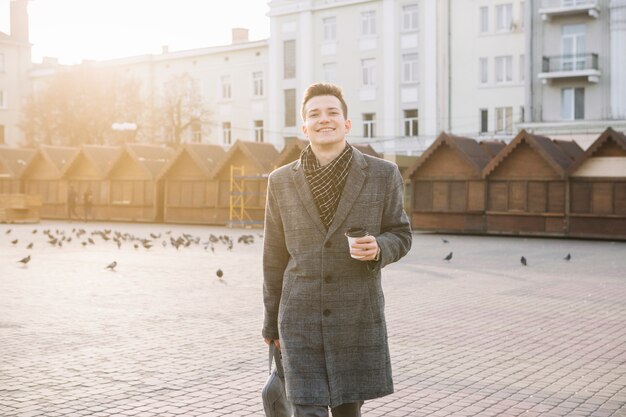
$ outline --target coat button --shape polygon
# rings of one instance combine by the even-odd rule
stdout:
[[[329,241],[328,241],[323,245],[327,248],[330,248],[332,245],[333,244]]]
[[[330,316],[331,312],[329,309],[326,309],[323,311],[323,315],[326,317]]]
[[[328,283],[332,282],[332,277],[331,275],[327,275],[324,280],[325,280],[326,283]]]

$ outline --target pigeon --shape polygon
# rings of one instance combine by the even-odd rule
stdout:
[[[216,272],[217,277],[221,280],[223,276],[223,271],[220,269],[219,268]]]
[[[32,232],[32,234],[36,234],[38,230],[37,229],[33,229]]]
[[[20,241],[17,239],[14,240],[10,242],[14,245],[15,245]]]
[[[520,261],[523,266],[527,266],[527,261],[525,257],[523,255],[520,260]]]
[[[5,233],[7,235],[11,233],[12,229],[8,229]]]
[[[32,249],[34,244],[33,243],[32,241],[27,247],[27,249]]]
[[[29,254],[27,257],[23,258],[22,259],[17,262],[19,262],[23,264],[23,266],[25,266],[30,262],[31,258],[31,257]]]
[[[453,252],[451,252],[444,258],[443,259],[443,260],[448,261],[450,261],[451,260],[453,256]]]
[[[567,261],[570,261],[571,259],[571,255],[569,252],[563,259]]]
[[[115,271],[116,265],[117,267],[117,263],[118,262],[114,261],[113,262],[108,265],[107,265],[105,269],[108,269],[112,271]]]
[[[445,244],[449,243],[449,241],[445,239],[442,238],[442,242]]]

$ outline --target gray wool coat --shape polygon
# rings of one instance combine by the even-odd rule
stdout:
[[[333,407],[344,403],[362,401],[393,393],[393,386],[384,310],[384,298],[381,285],[381,268],[400,259],[409,251],[411,244],[411,231],[408,218],[403,208],[403,181],[397,166],[393,163],[365,155],[353,148],[353,159],[333,222],[327,230],[321,221],[315,202],[299,160],[275,170],[269,177],[266,209],[263,262],[264,276],[263,292],[265,311],[262,335],[269,339],[280,339],[288,399],[294,404],[328,405]],[[368,232],[376,237],[381,253],[379,262],[352,259],[344,232],[351,227],[365,227]]]

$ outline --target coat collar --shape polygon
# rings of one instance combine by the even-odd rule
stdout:
[[[301,161],[298,159],[292,166],[294,182],[299,196],[314,224],[327,239],[334,234],[350,212],[351,208],[358,197],[367,177],[366,170],[368,164],[364,156],[360,151],[353,147],[353,155],[352,160],[344,188],[333,220],[327,231],[320,218],[315,201],[305,176]]]

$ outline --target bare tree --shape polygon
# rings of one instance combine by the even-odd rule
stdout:
[[[199,83],[187,73],[171,77],[164,85],[160,108],[161,120],[161,129],[165,131],[169,141],[176,145],[183,142],[185,132],[189,131],[191,136],[202,132],[202,130],[208,130],[211,113],[204,102],[201,94],[199,90]]]
[[[140,96],[140,86],[138,81],[121,75],[116,70],[99,68],[89,65],[81,65],[60,70],[49,78],[42,81],[43,86],[36,89],[26,101],[23,110],[23,120],[21,124],[29,145],[41,143],[70,145],[74,146],[86,143],[94,143],[99,144],[108,143],[113,139],[112,124],[121,121],[131,121],[138,122],[143,116],[145,107]]]

